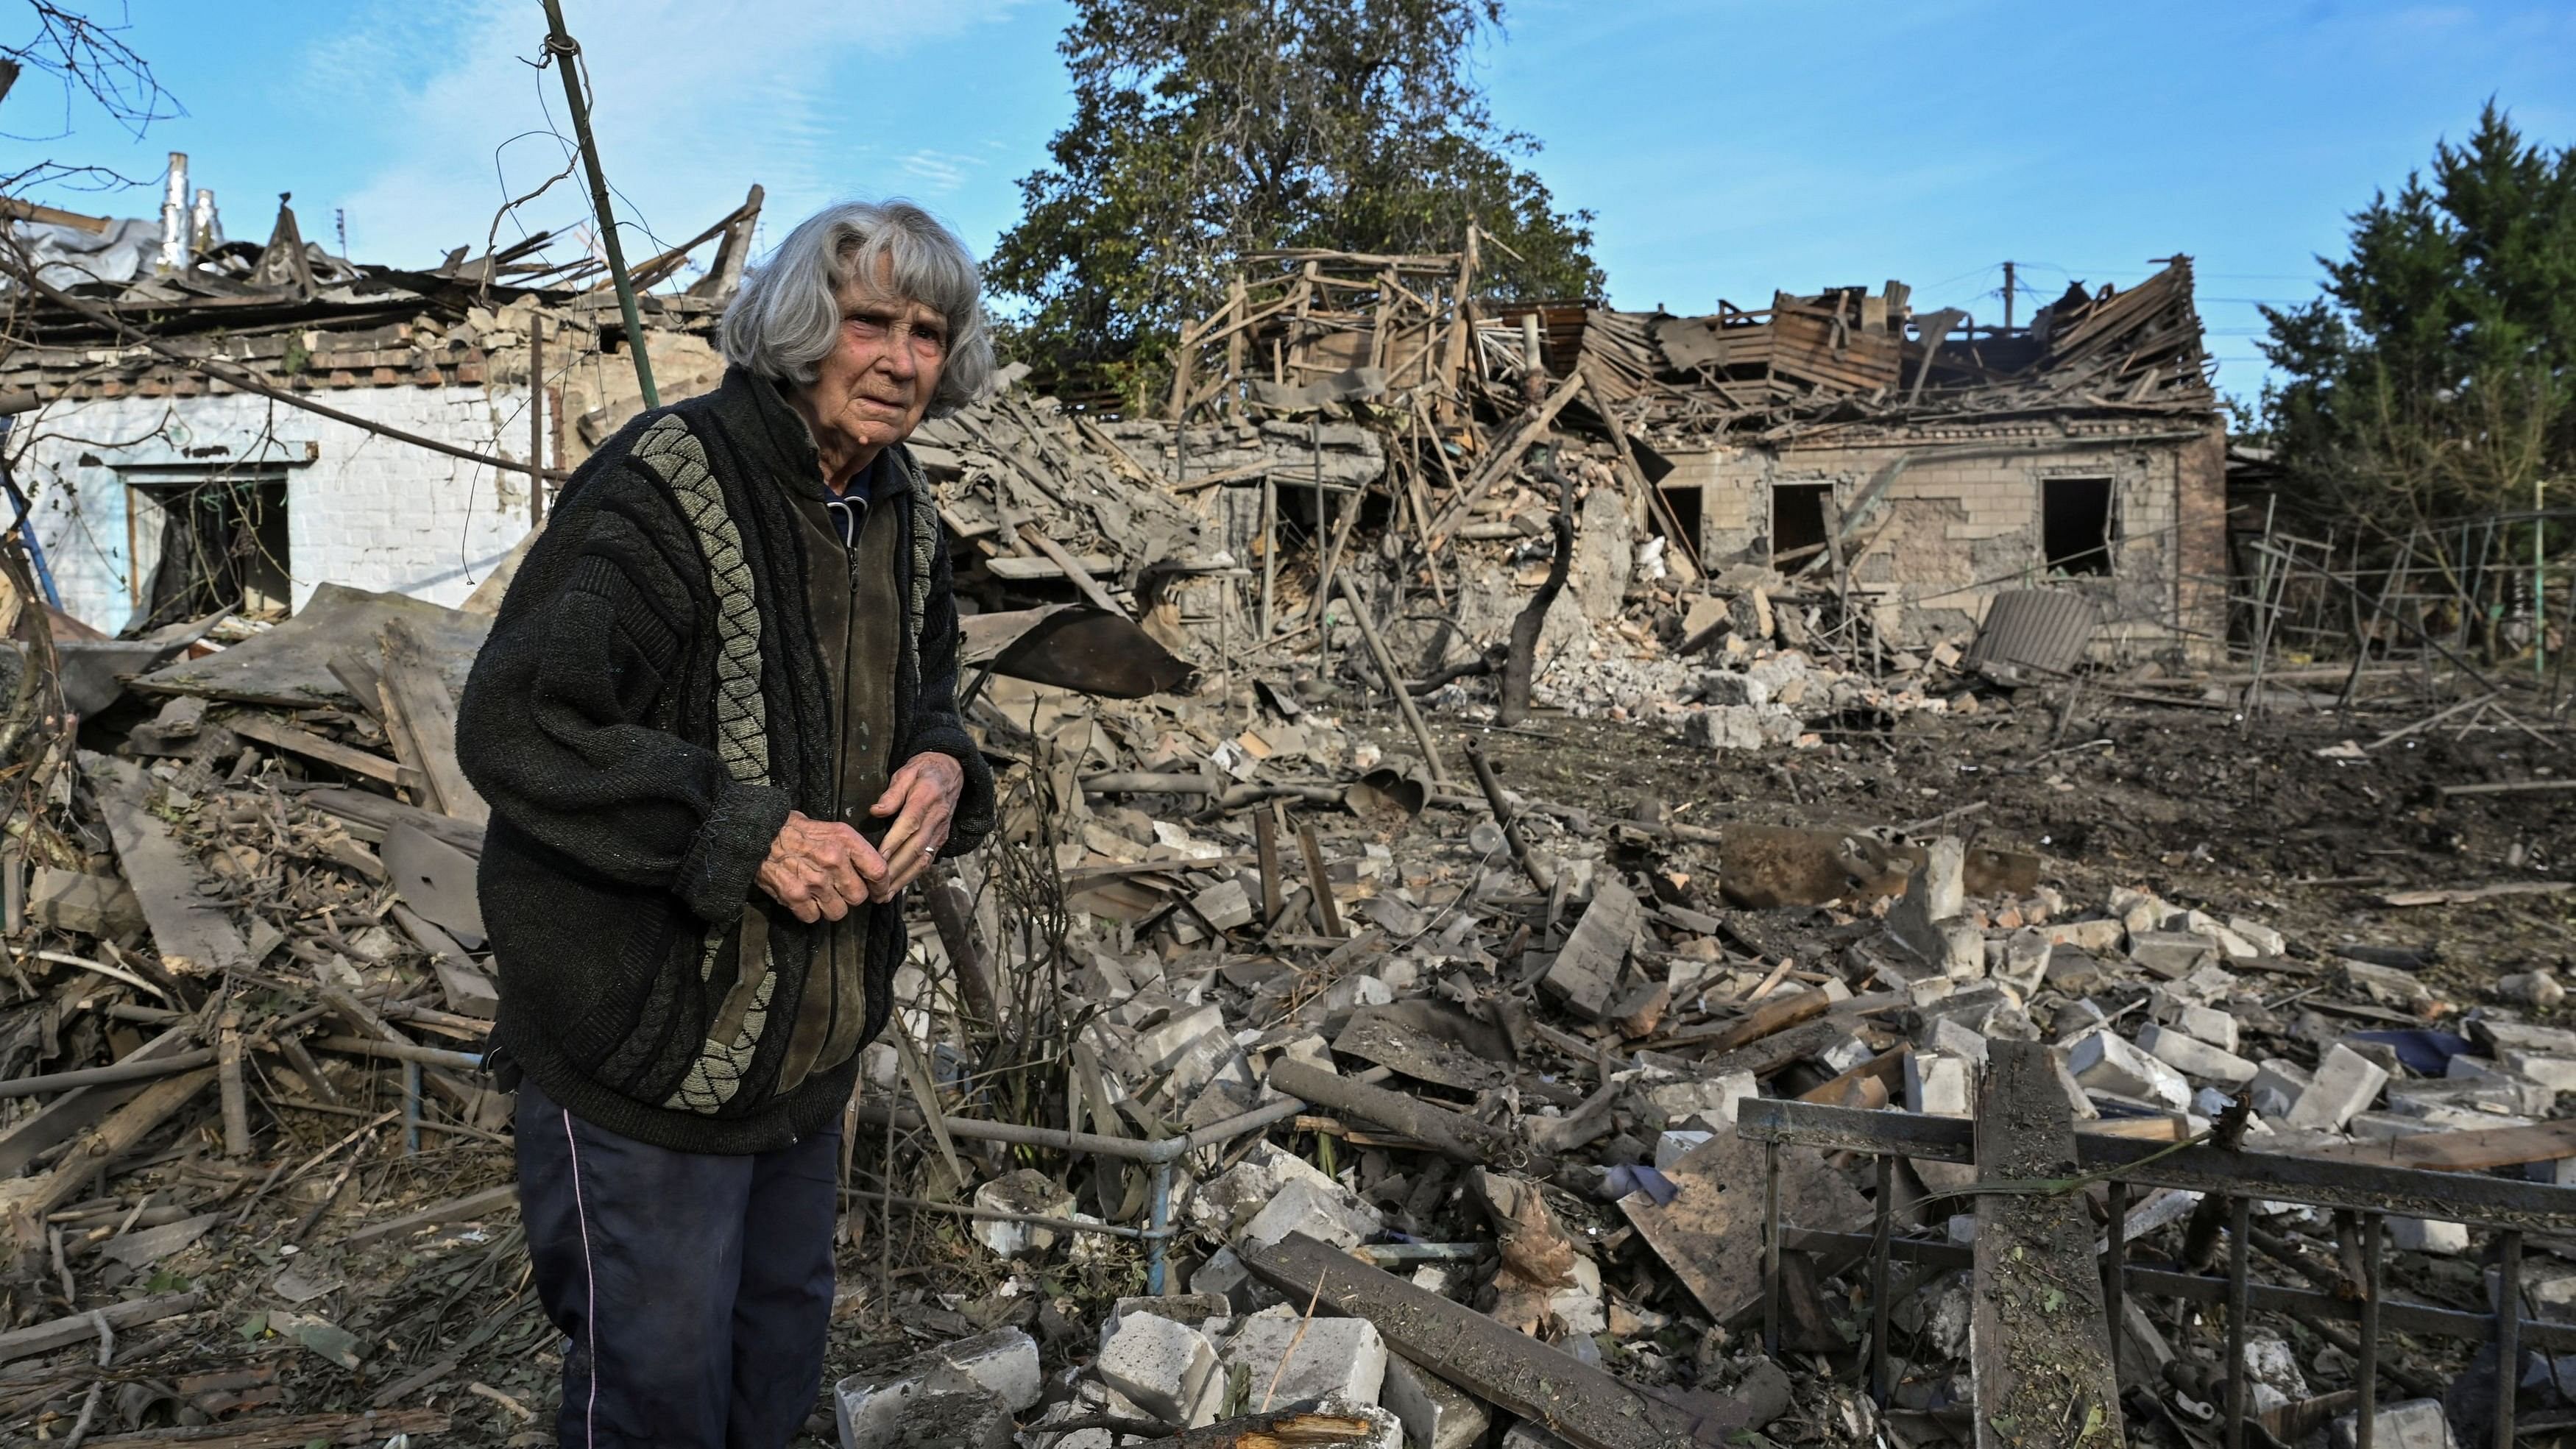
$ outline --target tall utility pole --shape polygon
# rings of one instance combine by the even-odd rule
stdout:
[[[2009,260],[2002,263],[2004,277],[2003,294],[2003,328],[2008,332],[2013,328],[2016,281],[2016,263]]]
[[[542,0],[550,31],[545,47],[560,71],[578,146],[585,165],[595,211],[645,408],[660,406],[636,299],[613,217],[609,192],[593,135],[579,71],[579,47],[566,30],[559,0]]]

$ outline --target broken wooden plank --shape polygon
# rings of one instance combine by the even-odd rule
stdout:
[[[2576,778],[2555,778],[2439,786],[2439,792],[2443,797],[2547,793],[2576,790]]]
[[[387,829],[381,853],[389,878],[404,902],[424,919],[472,946],[482,945],[487,935],[479,904],[477,858],[407,822],[397,822]]]
[[[1302,1233],[1292,1233],[1273,1247],[1246,1242],[1239,1251],[1247,1265],[1291,1298],[1320,1301],[1339,1313],[1370,1320],[1390,1347],[1472,1394],[1532,1419],[1582,1449],[1654,1449],[1691,1442],[1694,1430],[1689,1416],[1574,1358],[1466,1307],[1350,1257]]]
[[[0,1364],[78,1344],[95,1343],[98,1335],[92,1312],[87,1311],[0,1333]],[[195,1311],[203,1297],[197,1291],[181,1291],[116,1302],[100,1308],[112,1330],[127,1330]]]
[[[136,1077],[129,1082],[74,1087],[0,1134],[0,1180],[14,1178],[42,1152],[89,1128],[145,1089],[146,1078]],[[115,1065],[140,1064],[184,1052],[194,1040],[190,1023],[182,1022],[130,1052]]]
[[[2377,897],[2377,905],[2400,908],[2473,903],[2489,899],[2521,895],[2555,895],[2576,889],[2576,882],[2544,881],[2509,881],[2469,887],[2419,889],[2391,892]]]
[[[401,619],[425,645],[450,690],[461,690],[493,619],[393,593],[376,593],[325,581],[287,621],[203,659],[179,659],[134,681],[137,688],[151,692],[193,694],[292,709],[352,701],[328,665],[334,656],[354,649],[372,657],[384,624]]]
[[[1851,1034],[1846,1023],[1829,1016],[1780,1031],[1735,1050],[1700,1059],[1698,1071],[1707,1078],[1740,1071],[1752,1072],[1757,1078],[1767,1078],[1795,1062],[1830,1049]]]
[[[396,920],[422,949],[428,953],[451,1012],[488,1021],[497,1016],[498,987],[453,938],[403,903],[396,902],[392,913]]]
[[[82,771],[91,781],[116,849],[121,871],[137,897],[163,965],[181,976],[249,967],[248,949],[221,901],[211,894],[212,880],[193,853],[176,839],[168,825],[150,812],[147,803],[151,782],[138,764],[85,751],[79,756]]]
[[[395,824],[408,823],[439,840],[478,858],[482,850],[484,831],[480,826],[360,790],[332,787],[305,792],[300,803],[322,810],[349,825],[351,835],[370,843],[381,843]]]
[[[2328,1141],[2309,1148],[2283,1149],[2297,1156],[2430,1170],[2472,1172],[2507,1166],[2576,1158],[2576,1119],[2505,1128],[2429,1132],[2382,1140]]]
[[[422,1228],[475,1217],[504,1209],[516,1209],[519,1192],[515,1183],[504,1184],[430,1206],[398,1218],[356,1229],[343,1239],[345,1245],[355,1247],[382,1239],[403,1236]]]
[[[1677,1030],[1649,1044],[1658,1047],[1700,1045],[1710,1052],[1721,1053],[1737,1050],[1786,1029],[1825,1014],[1833,1004],[1833,997],[1821,988],[1773,996],[1733,1021],[1710,1024]]]
[[[425,1436],[447,1432],[452,1421],[447,1413],[432,1408],[394,1411],[244,1419],[193,1427],[153,1429],[134,1434],[85,1440],[90,1449],[163,1449],[173,1445],[196,1449],[300,1449],[317,1444],[353,1446],[385,1442],[406,1435]]]
[[[1034,524],[1022,524],[1018,530],[1021,537],[1059,568],[1086,600],[1108,613],[1126,618],[1126,612],[1098,581],[1093,571]]]
[[[1972,1291],[1971,1350],[1977,1449],[2044,1449],[2048,1446],[2119,1446],[2125,1437],[2088,1201],[2076,1193],[2003,1191],[1977,1195]],[[1974,1132],[1977,1176],[1982,1182],[2029,1182],[2078,1172],[2071,1108],[2046,1044],[1997,1038],[1990,1040]]]
[[[422,773],[438,812],[479,826],[488,822],[489,808],[463,773],[456,757],[456,701],[418,635],[401,619],[389,619],[382,627],[383,654],[379,680],[388,733],[407,738],[412,748],[412,762]]]
[[[215,1079],[216,1071],[209,1065],[154,1083],[107,1117],[89,1136],[76,1144],[48,1173],[0,1183],[0,1223],[6,1223],[17,1246],[25,1250],[43,1244],[46,1214],[75,1199],[96,1177],[101,1167],[137,1144]]]
[[[1419,1100],[1409,1095],[1354,1081],[1295,1058],[1283,1057],[1271,1066],[1267,1081],[1280,1092],[1306,1101],[1356,1115],[1430,1145],[1457,1161],[1479,1165],[1499,1158],[1510,1146],[1509,1134],[1473,1118]]]
[[[273,716],[257,713],[241,713],[224,720],[225,725],[243,738],[313,759],[388,784],[401,784],[402,769],[398,761],[336,741]]]
[[[1725,1323],[1760,1303],[1765,1144],[1723,1131],[1676,1161],[1664,1174],[1676,1192],[1660,1206],[1646,1192],[1631,1193],[1618,1204],[1640,1235],[1713,1317]],[[1784,1145],[1779,1155],[1781,1221],[1804,1228],[1849,1231],[1867,1221],[1870,1205],[1816,1149]]]

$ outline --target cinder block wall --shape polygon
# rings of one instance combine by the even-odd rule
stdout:
[[[62,400],[19,422],[33,437],[18,477],[33,499],[34,525],[70,614],[113,634],[130,622],[137,589],[129,546],[127,475],[254,456],[278,459],[286,476],[291,600],[300,607],[323,580],[457,605],[531,526],[528,477],[432,452],[253,395]],[[393,387],[332,390],[320,396],[335,409],[505,458],[526,456],[526,387],[515,384],[496,387]],[[141,550],[148,564],[158,542],[146,540]]]
[[[1850,530],[1868,542],[1855,567],[1856,584],[1872,598],[1881,630],[1909,647],[1972,637],[1994,592],[2050,582],[2043,552],[2042,497],[2046,479],[2072,477],[2111,479],[2116,522],[2112,577],[2059,580],[2097,595],[2106,621],[2096,651],[2109,659],[2197,646],[2223,627],[2223,584],[2205,587],[2191,581],[2224,575],[2223,432],[2211,425],[2220,467],[2207,467],[2208,440],[2084,438],[1992,433],[1935,439],[1667,453],[1677,466],[1662,486],[1699,492],[1702,550],[1713,569],[1735,563],[1768,564],[1772,551],[1771,489],[1782,484],[1828,483],[1839,506],[1849,508],[1892,463],[1908,460]]]

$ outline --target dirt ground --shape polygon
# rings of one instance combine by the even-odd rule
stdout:
[[[1978,806],[1940,829],[2044,856],[2043,877],[2078,907],[2098,904],[2114,886],[2148,887],[2174,904],[2265,919],[2311,955],[2337,942],[2440,947],[2433,985],[2460,989],[2463,1008],[2498,974],[2565,965],[2576,952],[2576,896],[2515,896],[2464,905],[2388,909],[2374,902],[2385,891],[2564,878],[2563,841],[2576,824],[2576,792],[2442,797],[2439,786],[2566,774],[2569,736],[2483,728],[2461,737],[2439,727],[2375,750],[2366,761],[2320,758],[2316,752],[2354,738],[2366,743],[2412,719],[2404,712],[2264,719],[2247,726],[2225,711],[2138,706],[2080,707],[2061,734],[2054,705],[2031,691],[2027,701],[1966,716],[1909,715],[1892,730],[1850,730],[1805,751],[1705,751],[1623,722],[1544,717],[1522,731],[1445,730],[1455,745],[1480,732],[1509,789],[1604,817],[1722,826],[1730,821],[1817,826],[1904,826]],[[1715,881],[1715,847],[1673,845],[1664,858],[1698,880]],[[1398,726],[1376,731],[1390,754],[1402,749]],[[1714,890],[1694,905],[1717,909]]]

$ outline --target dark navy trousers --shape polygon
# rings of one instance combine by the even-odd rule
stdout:
[[[816,1409],[831,1304],[839,1131],[836,1127],[776,1152],[747,1156],[692,1154],[650,1146],[575,1118],[524,1080],[517,1091],[515,1131],[522,1211],[536,1288],[552,1323],[567,1336],[557,1428],[560,1444],[581,1449],[669,1446],[673,1449],[781,1449]]]

